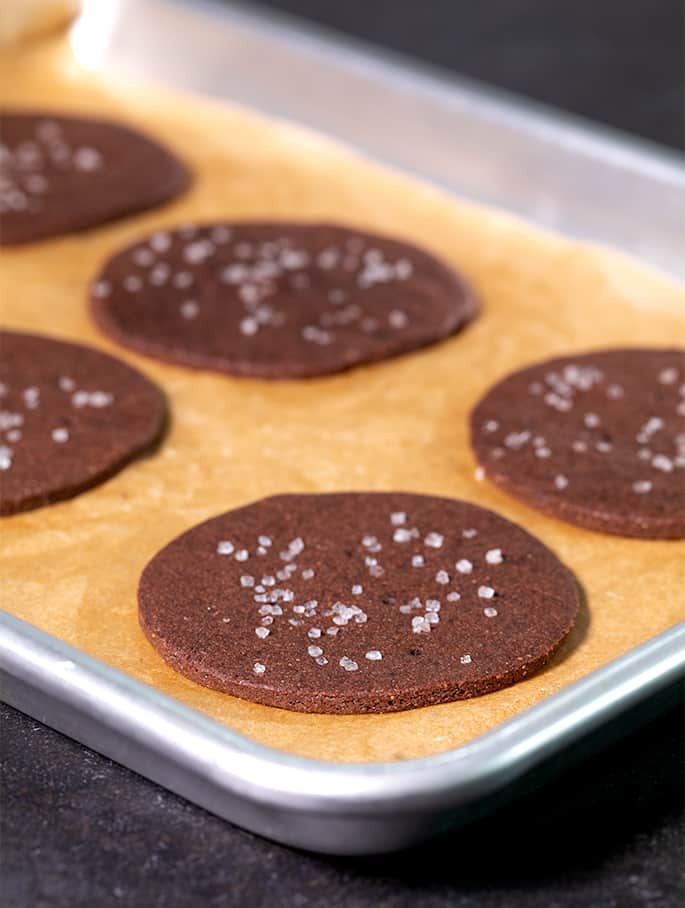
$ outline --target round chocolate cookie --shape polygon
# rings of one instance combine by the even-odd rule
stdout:
[[[159,389],[131,367],[105,354],[86,347],[38,336],[2,331],[0,335],[0,514],[5,515],[29,510],[70,497],[110,477],[138,454],[154,445],[161,433],[165,418],[165,401]]]
[[[472,292],[460,277],[428,253],[406,243],[337,226],[287,223],[210,224],[154,234],[112,257],[90,289],[95,318],[104,331],[123,344],[151,356],[196,368],[274,379],[285,379],[321,375],[400,354],[445,338],[473,318],[477,310]]]
[[[471,440],[477,459],[487,476],[505,490],[541,511],[583,527],[624,536],[670,539],[685,537],[685,351],[676,349],[616,349],[559,358],[539,363],[507,376],[487,393],[471,414]]]
[[[112,122],[44,113],[7,111],[0,114],[0,245],[11,245],[29,243],[93,227],[119,217],[153,207],[179,195],[189,184],[189,173],[176,157],[159,144],[139,132]]]
[[[144,571],[139,585],[139,618],[148,639],[170,665],[198,683],[248,700],[297,711],[327,713],[391,712],[466,698],[492,691],[522,679],[546,663],[572,627],[579,608],[579,593],[572,575],[544,545],[522,529],[491,512],[465,502],[403,493],[343,493],[320,495],[285,495],[269,498],[211,519],[178,537],[153,558]]]

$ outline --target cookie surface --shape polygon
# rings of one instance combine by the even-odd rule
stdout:
[[[579,607],[579,593],[572,575],[544,545],[522,529],[491,512],[465,502],[404,493],[341,493],[318,495],[285,495],[268,498],[205,522],[177,538],[153,558],[144,571],[139,586],[139,619],[148,639],[169,664],[198,683],[259,703],[305,712],[334,713],[390,712],[475,696],[511,684],[543,666],[572,627]]]
[[[2,331],[0,335],[0,514],[6,515],[28,510],[71,497],[111,476],[138,454],[151,447],[160,438],[165,418],[165,401],[158,388],[131,367],[95,349],[38,336]]]
[[[117,218],[153,207],[178,196],[189,184],[189,172],[169,150],[137,131],[113,122],[44,113],[5,111],[0,114],[0,243],[6,246],[29,243],[94,227]]]
[[[93,311],[99,326],[117,341],[140,352],[186,366],[271,379],[307,377],[336,372],[360,363],[380,360],[433,343],[452,334],[475,316],[477,307],[471,290],[455,272],[421,249],[399,241],[337,226],[287,223],[211,224],[154,234],[110,259],[90,289]]]
[[[546,513],[587,528],[620,535],[658,539],[685,538],[685,350],[642,348],[608,350],[548,360],[511,374],[491,389],[471,413],[471,439],[477,460],[489,478],[516,497]]]

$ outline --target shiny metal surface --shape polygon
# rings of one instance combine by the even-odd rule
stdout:
[[[555,754],[631,706],[677,680],[685,671],[685,623],[677,626],[465,746],[432,757],[382,764],[335,764],[291,756],[246,739],[218,723],[7,614],[0,612],[0,688],[3,700],[230,821],[277,841],[326,853],[357,854],[381,852],[410,845],[454,823],[479,800],[512,784],[538,762]]]
[[[85,13],[73,32],[73,47],[81,61],[232,99],[330,133],[369,154],[480,201],[491,203],[577,236],[617,245],[685,278],[683,215],[685,208],[685,169],[676,157],[585,128],[461,81],[403,65],[388,56],[232,7],[151,0],[87,0]],[[515,790],[525,774],[637,704],[643,703],[685,674],[685,623],[668,631],[469,744],[434,757],[388,764],[331,764],[287,755],[256,743],[7,614],[0,611],[0,696],[8,703],[234,823],[277,841],[321,852],[344,854],[376,853],[408,846],[481,811],[489,799]]]
[[[569,235],[619,247],[685,280],[685,157],[646,142],[637,141],[466,80],[409,62],[399,56],[307,26],[292,27],[294,21],[271,12],[264,15],[236,4],[218,4],[203,0],[85,0],[85,15],[74,33],[73,46],[82,62],[94,66],[106,65],[139,79],[155,79],[178,87],[232,100],[325,132],[388,164],[419,175],[465,197],[500,207]]]

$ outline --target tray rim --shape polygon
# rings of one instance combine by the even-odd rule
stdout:
[[[249,5],[239,0],[105,0],[110,8],[111,43],[99,58],[126,82],[145,76],[197,96],[231,101],[335,139],[371,160],[475,203],[494,207],[558,235],[607,247],[633,256],[676,281],[685,282],[685,264],[675,237],[682,231],[680,210],[685,202],[685,157],[677,150],[490,85],[275,9]],[[201,56],[187,48],[177,47],[193,64],[177,66],[159,33],[173,40],[174,32],[185,29],[203,44]],[[365,110],[388,109],[393,122],[379,133],[376,116],[360,113],[356,106],[327,104],[331,92],[364,100]],[[151,45],[140,67],[141,46],[122,40],[122,24],[135,14]],[[419,141],[397,142],[398,130],[392,123],[415,120],[420,109]],[[89,36],[106,45],[96,16],[87,16],[101,0],[84,0]],[[516,168],[544,170],[544,180],[530,180],[522,192]],[[484,156],[479,144],[475,171],[474,144],[466,138],[455,143],[454,134],[474,132],[490,151]],[[305,101],[313,67],[326,94],[314,94],[317,103]],[[652,230],[643,231],[633,213],[643,208]],[[621,217],[607,220],[606,213],[620,198]],[[269,58],[254,78],[253,56]],[[83,52],[83,37],[73,46]]]
[[[414,791],[401,791],[402,797],[433,795],[436,805],[445,806],[444,795],[492,775],[510,778],[571,741],[581,731],[585,732],[610,719],[639,700],[685,676],[685,620],[678,623],[465,744],[433,755],[388,762],[341,763],[291,754],[256,741],[122,671],[0,609],[0,670],[21,684],[41,689],[49,678],[53,684],[49,695],[78,705],[102,722],[108,720],[101,701],[94,702],[92,692],[110,691],[115,701],[108,704],[120,722],[150,733],[149,724],[137,725],[142,716],[130,711],[133,700],[165,713],[171,729],[196,734],[213,746],[219,745],[245,761],[221,770],[247,782],[243,774],[251,763],[281,766],[287,773],[287,787],[280,776],[254,786],[253,797],[260,791],[272,802],[275,795],[286,805],[296,797],[300,808],[309,800],[316,801],[318,808],[345,806],[347,810],[363,812],[370,806],[392,814],[398,808],[389,798],[400,793],[397,789],[410,780]],[[437,774],[452,763],[460,766],[460,779],[440,778]],[[5,680],[0,697],[12,705],[13,692]],[[344,788],[331,792],[330,777],[344,778]]]
[[[407,54],[277,8],[262,5],[261,0],[190,0],[193,8],[206,16],[231,21],[241,28],[258,30],[272,39],[298,45],[319,56],[332,52],[341,65],[375,74],[384,81],[391,79],[414,92],[440,95],[449,107],[456,94],[468,95],[485,105],[488,113],[500,120],[515,122],[523,120],[534,126],[575,134],[577,143],[595,146],[611,156],[616,155],[669,178],[685,178],[685,155],[672,147],[514,92]],[[187,11],[189,0],[162,0],[168,4]]]
[[[512,783],[540,761],[559,752],[578,738],[685,676],[685,622],[679,623],[465,744],[433,755],[391,762],[339,763],[295,755],[263,745],[0,609],[0,699],[241,826],[278,841],[328,853],[370,853],[403,846],[431,834],[448,814]],[[618,154],[622,160],[651,171],[653,178],[685,184],[685,168],[677,153],[604,127],[589,127],[573,115],[547,111],[544,106],[413,61],[401,78],[413,82],[413,89],[441,96],[447,103],[455,91],[484,104],[493,118],[556,131],[560,138],[588,143],[595,153]],[[375,49],[372,59],[364,42],[344,37],[332,41],[330,32],[314,25],[299,33],[291,28],[296,18],[253,9],[234,2],[221,8],[200,0],[198,11],[235,19],[244,26],[272,30],[282,41],[284,32],[321,50],[317,42],[337,43],[339,59],[344,65],[369,67],[381,78],[396,78],[406,59],[394,52]],[[324,827],[335,820],[341,824],[328,833]],[[188,6],[181,0],[173,0],[174,6]],[[174,757],[176,773],[169,768]]]

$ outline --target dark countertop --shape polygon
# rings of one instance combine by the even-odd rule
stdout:
[[[336,859],[302,853],[261,840],[232,826],[7,707],[2,707],[3,808],[0,823],[3,846],[4,902],[6,908],[101,908],[112,905],[139,908],[432,908],[668,908],[682,905],[683,767],[682,706],[674,710],[522,801],[475,825],[409,853],[385,857]]]
[[[683,704],[563,776],[540,792],[471,827],[409,854],[371,859],[334,859],[304,854],[266,842],[233,827],[7,707],[0,707],[2,774],[0,823],[3,904],[10,908],[99,908],[107,905],[175,908],[185,906],[380,908],[500,908],[679,906],[685,893],[683,877]],[[678,0],[553,0],[490,0],[479,3],[444,0],[270,0],[272,6],[304,13],[353,33],[678,148],[683,147],[683,4]]]

